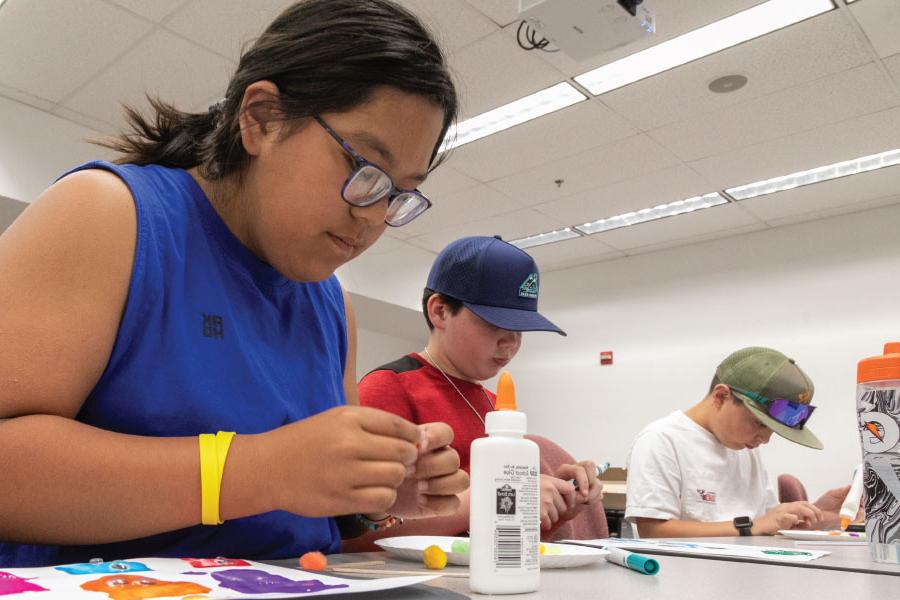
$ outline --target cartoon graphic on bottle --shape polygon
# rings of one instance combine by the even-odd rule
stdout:
[[[883,562],[900,563],[900,343],[885,344],[885,354],[860,361],[858,370],[857,405],[858,427],[863,457],[863,486],[865,499],[866,531],[872,559]]]

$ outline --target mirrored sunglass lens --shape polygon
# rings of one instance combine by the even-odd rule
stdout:
[[[370,165],[364,165],[356,171],[344,188],[344,195],[346,200],[353,203],[366,203],[380,199],[390,191],[393,185],[389,177],[382,171]]]
[[[790,427],[794,427],[805,420],[810,413],[811,409],[810,405],[797,403],[782,399],[777,399],[772,402],[768,414],[778,421]]]
[[[387,211],[386,220],[389,224],[397,226],[405,224],[412,220],[427,208],[427,201],[422,197],[412,193],[401,193],[392,199]]]

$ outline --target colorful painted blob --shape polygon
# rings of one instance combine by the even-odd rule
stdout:
[[[35,584],[29,582],[28,580],[7,572],[0,571],[0,595],[16,594],[31,591],[35,592],[48,591],[47,589]]]
[[[123,574],[107,576],[81,584],[81,588],[87,591],[106,592],[111,600],[139,600],[147,598],[170,597],[180,597],[209,592],[210,588],[191,582],[174,582],[160,580],[144,576]]]
[[[267,593],[305,593],[318,592],[323,590],[350,587],[346,584],[327,585],[320,581],[315,579],[294,581],[282,576],[255,569],[236,569],[210,573],[212,577],[220,582],[221,587],[248,594]]]
[[[134,561],[112,561],[110,562],[88,563],[79,563],[55,567],[55,569],[66,573],[75,575],[82,574],[110,574],[128,572],[151,571],[145,564]]]
[[[234,566],[250,566],[250,563],[240,559],[233,559],[222,557],[218,557],[214,558],[182,558],[181,560],[187,561],[192,567],[200,568]]]

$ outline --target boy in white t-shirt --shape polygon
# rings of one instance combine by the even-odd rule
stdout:
[[[814,390],[811,380],[791,359],[771,348],[751,347],[735,351],[719,365],[706,397],[687,411],[677,411],[648,425],[635,439],[628,460],[626,519],[636,524],[641,537],[701,537],[747,535],[772,535],[780,529],[830,527],[838,522],[837,512],[850,486],[829,491],[814,503],[804,501],[779,504],[768,483],[768,477],[756,447],[768,442],[773,432],[791,441],[820,450],[823,444],[805,425],[815,407],[810,405]]]

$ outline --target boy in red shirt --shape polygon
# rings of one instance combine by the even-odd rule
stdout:
[[[458,452],[462,469],[469,472],[470,442],[484,436],[484,415],[494,408],[495,395],[478,383],[493,377],[513,359],[520,347],[523,331],[553,331],[565,336],[563,331],[537,312],[539,277],[537,265],[529,254],[497,237],[465,237],[448,245],[437,257],[429,275],[422,302],[424,314],[431,333],[425,349],[420,353],[412,353],[372,371],[359,384],[359,403],[397,414],[415,423],[447,422],[455,432],[453,446]],[[594,462],[584,461],[577,464],[561,465],[554,474],[541,474],[541,520],[544,537],[602,497],[602,485],[595,475]],[[409,521],[388,531],[388,535],[456,535],[468,531],[468,491],[460,495],[462,501],[459,510],[452,516]],[[380,536],[371,534],[359,542],[367,543]],[[569,482],[573,479],[578,483],[578,490]]]

